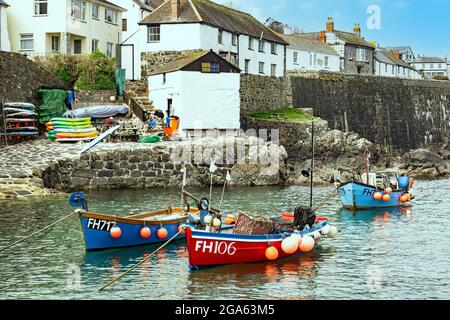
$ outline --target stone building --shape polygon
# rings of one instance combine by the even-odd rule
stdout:
[[[282,38],[251,15],[208,0],[168,0],[140,22],[143,32],[140,33],[143,52],[179,51],[192,50],[212,50],[238,67],[243,73],[266,76],[280,77],[285,74],[285,51],[287,44]]]
[[[9,51],[10,49],[10,44],[8,30],[7,17],[6,12],[9,6],[5,1],[1,0],[0,1],[0,51]]]
[[[375,46],[364,39],[361,35],[361,28],[359,24],[355,24],[353,32],[348,32],[336,30],[333,19],[328,17],[328,19],[325,32],[317,32],[301,33],[301,36],[316,39],[321,39],[325,34],[326,43],[330,45],[340,56],[340,70],[345,73],[352,74],[366,74],[373,75],[375,66],[374,53],[375,55]]]

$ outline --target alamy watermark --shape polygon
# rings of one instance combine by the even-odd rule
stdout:
[[[369,16],[367,20],[367,28],[370,30],[380,30],[382,27],[381,13],[381,9],[380,6],[376,5],[369,5],[367,9],[367,13]]]

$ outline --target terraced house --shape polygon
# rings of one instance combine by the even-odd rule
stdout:
[[[8,18],[12,51],[19,52],[31,56],[37,56],[59,54],[77,55],[99,50],[111,57],[116,55],[117,45],[121,42],[122,22],[122,13],[124,9],[106,0],[23,0],[14,1],[8,11]]]
[[[286,41],[249,14],[206,0],[168,0],[160,6],[140,22],[141,27],[144,31],[141,35],[142,52],[197,50],[212,50],[240,69],[245,73],[258,75],[279,77],[285,75],[285,59]]]
[[[9,51],[10,49],[10,44],[9,39],[8,28],[6,12],[9,6],[5,1],[1,0],[0,1],[0,51]]]

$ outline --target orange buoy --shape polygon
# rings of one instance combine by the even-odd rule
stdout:
[[[278,249],[272,246],[270,246],[266,249],[265,254],[266,258],[271,261],[276,260],[278,258],[279,252],[278,254]]]
[[[229,218],[231,217],[227,218],[225,222],[227,225],[231,225],[236,223],[236,218]]]
[[[411,195],[408,193],[406,193],[405,196],[407,197],[407,201],[410,201],[411,199]]]
[[[140,232],[140,236],[144,239],[149,239],[151,236],[151,231],[149,227],[145,226],[142,228],[141,228]]]
[[[112,238],[117,239],[121,237],[122,233],[122,232],[119,226],[115,225],[110,229],[110,234]]]
[[[181,225],[178,227],[178,231],[181,232],[179,233],[183,235],[186,234],[186,231],[183,225]]]
[[[375,200],[382,200],[383,196],[381,192],[376,192],[373,197]]]
[[[315,242],[313,238],[309,236],[303,236],[302,239],[300,246],[300,251],[305,252],[309,252],[314,248],[315,244]]]
[[[282,247],[283,252],[289,255],[293,254],[294,253],[298,250],[298,240],[292,237],[286,237],[282,242],[281,249]]]
[[[392,188],[386,188],[385,191],[385,193],[389,195],[392,194],[393,191]]]
[[[385,194],[382,199],[383,199],[384,202],[389,202],[391,200],[391,196],[389,194]]]
[[[408,201],[408,197],[406,195],[402,195],[400,198],[400,202],[402,203],[406,203]]]
[[[163,239],[167,238],[168,234],[168,233],[167,229],[163,228],[160,228],[157,232],[157,234],[158,238]]]

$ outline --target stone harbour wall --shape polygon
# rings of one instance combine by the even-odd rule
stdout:
[[[240,89],[241,111],[241,115],[248,115],[254,113],[275,111],[287,107],[286,92],[286,82],[284,77],[278,77],[280,78],[245,74],[241,74]]]
[[[130,189],[144,189],[181,186],[181,169],[185,166],[188,171],[187,180],[187,186],[209,186],[210,180],[209,168],[211,159],[216,159],[217,170],[212,181],[216,184],[223,184],[223,179],[228,169],[233,179],[230,185],[250,186],[255,185],[276,185],[280,183],[279,167],[284,165],[284,160],[287,156],[284,148],[270,143],[254,143],[261,140],[254,138],[229,138],[209,139],[205,138],[200,141],[169,142],[150,145],[133,143],[119,144],[106,144],[93,151],[78,158],[67,158],[52,162],[47,168],[36,173],[43,181],[46,188],[52,188],[66,192],[81,190]],[[267,164],[259,154],[266,147],[270,156]],[[227,144],[231,147],[227,150],[223,147]],[[246,151],[240,154],[239,149]],[[277,170],[269,170],[275,166]]]
[[[169,51],[149,52],[145,52],[141,53],[141,75],[142,79],[147,79],[150,74],[155,70],[163,65],[168,63],[175,59],[193,52],[199,51],[197,50],[186,50],[184,51]]]
[[[314,114],[328,121],[330,128],[341,130],[345,132],[355,132],[374,143],[384,146],[387,151],[396,150],[400,151],[421,148],[432,148],[443,145],[448,141],[450,124],[450,82],[446,81],[411,80],[383,77],[352,75],[342,75],[321,73],[315,77],[296,75],[290,77],[293,105],[297,107],[307,107],[314,108]]]
[[[74,109],[78,108],[87,107],[92,105],[105,104],[115,103],[110,101],[110,97],[112,96],[116,97],[116,90],[75,90],[75,101],[73,105]]]

